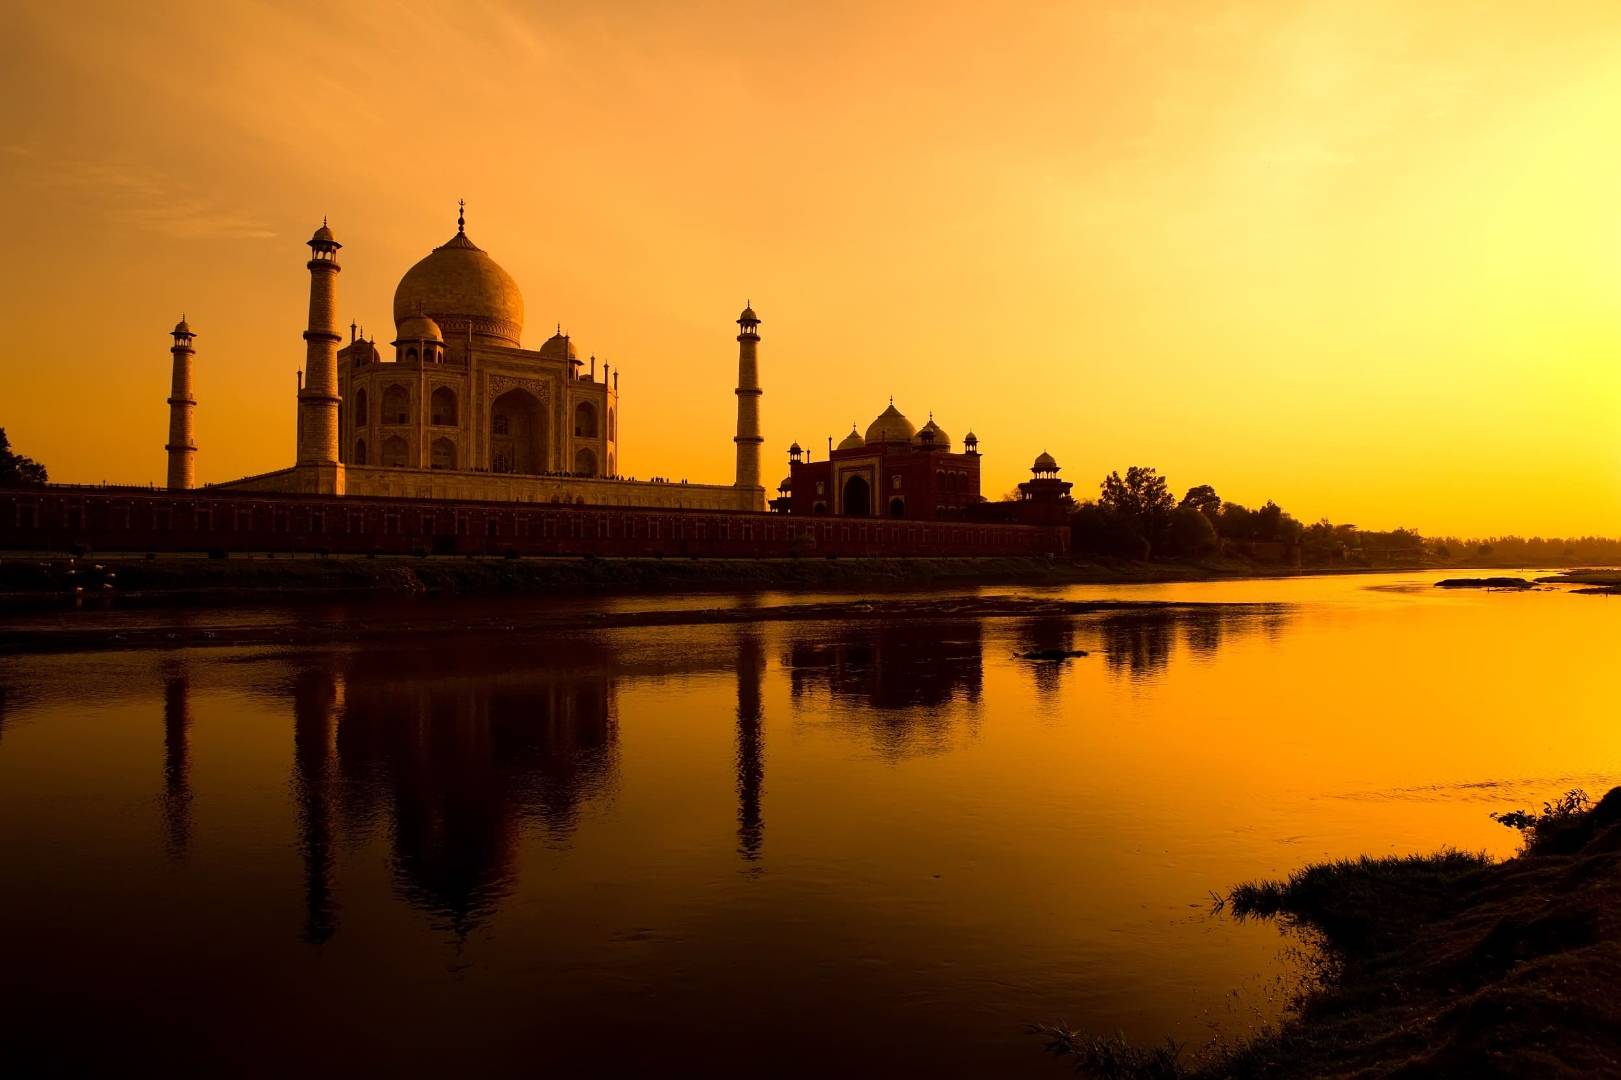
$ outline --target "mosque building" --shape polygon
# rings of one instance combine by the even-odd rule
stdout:
[[[980,492],[980,458],[977,438],[971,431],[964,436],[962,452],[954,452],[951,436],[930,417],[919,429],[891,401],[862,433],[856,426],[834,447],[830,437],[827,458],[812,462],[796,441],[789,449],[790,475],[782,481],[772,508],[790,514],[935,520],[963,519],[983,501]]]
[[[760,474],[759,319],[750,306],[740,316],[736,480],[728,485],[621,479],[618,372],[584,359],[561,327],[536,351],[522,348],[525,302],[515,280],[467,235],[463,210],[454,235],[406,271],[393,298],[394,338],[385,346],[362,335],[354,323],[344,345],[336,321],[340,244],[325,221],[309,240],[311,287],[305,363],[297,389],[296,457],[291,467],[214,486],[239,491],[754,511],[766,509]],[[194,333],[184,319],[174,332],[169,475],[171,489],[191,488],[196,447],[191,428],[196,402],[190,391]]]

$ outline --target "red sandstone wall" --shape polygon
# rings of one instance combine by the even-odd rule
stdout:
[[[648,555],[727,557],[844,556],[986,556],[1068,554],[1068,529],[1021,525],[793,516],[759,513],[354,497],[306,496],[243,492],[166,492],[143,489],[44,488],[0,491],[0,549],[38,551],[145,551],[308,552],[401,554]]]

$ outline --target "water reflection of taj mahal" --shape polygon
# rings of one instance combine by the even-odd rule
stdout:
[[[1019,665],[1018,674],[1042,696],[1058,692],[1065,680],[1158,678],[1179,648],[1191,659],[1210,655],[1226,639],[1279,630],[1282,612],[1197,609],[1116,612],[1093,618],[1040,614],[993,626],[976,618],[841,623],[836,633],[785,630],[778,635],[757,624],[742,624],[663,653],[626,651],[606,636],[555,637],[540,661],[527,643],[317,654],[301,664],[273,692],[289,701],[292,721],[292,795],[304,872],[305,940],[319,944],[339,932],[342,920],[340,857],[360,836],[385,836],[396,895],[459,937],[491,917],[517,887],[521,838],[528,832],[566,846],[593,808],[610,803],[619,783],[620,690],[627,681],[695,675],[728,675],[735,684],[735,709],[730,717],[736,854],[745,866],[759,866],[767,853],[768,761],[765,682],[774,657],[795,712],[828,722],[835,737],[853,741],[889,764],[947,751],[977,730],[987,682],[987,651],[998,640],[1011,649],[1087,647],[1098,651],[1097,663]],[[159,809],[166,846],[179,859],[192,843],[191,681],[184,661],[163,664],[163,783]]]

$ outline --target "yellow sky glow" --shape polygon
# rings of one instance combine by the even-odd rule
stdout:
[[[890,395],[919,424],[930,410],[953,437],[976,430],[992,498],[1013,485],[1045,447],[1086,496],[1108,469],[1152,463],[1180,490],[1203,481],[1245,504],[1274,498],[1299,517],[1465,533],[1621,533],[1621,7],[1612,2],[1530,5],[1358,2],[984,5],[99,4],[14,6],[10,62],[0,70],[0,201],[9,217],[0,291],[9,356],[0,425],[59,480],[146,482],[163,477],[170,328],[183,310],[198,331],[198,479],[216,482],[289,464],[307,282],[303,242],[325,213],[343,244],[342,309],[387,342],[391,292],[406,267],[453,233],[456,198],[468,199],[468,231],[523,287],[531,349],[560,321],[580,347],[622,372],[622,472],[724,482],[731,479],[737,312],[748,298],[761,313],[767,475],[775,484],[790,440],[817,447],[876,416]]]

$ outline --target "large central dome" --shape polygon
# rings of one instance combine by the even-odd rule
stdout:
[[[448,341],[465,336],[470,326],[473,335],[492,343],[518,346],[523,322],[523,299],[514,279],[459,229],[456,235],[411,267],[398,284],[392,305],[396,325],[416,315],[425,315],[438,323]]]

